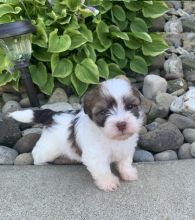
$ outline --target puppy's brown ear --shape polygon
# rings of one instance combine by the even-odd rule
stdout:
[[[92,118],[92,110],[99,96],[99,89],[100,91],[99,85],[95,87],[90,89],[91,90],[87,91],[83,98],[83,108],[86,115],[87,113],[89,117]]]
[[[119,75],[114,78],[119,79],[121,79],[126,81],[130,83],[131,84],[130,80],[129,79],[129,78],[124,75]]]
[[[134,96],[138,98],[140,103],[141,104],[139,104],[141,108],[143,111],[144,112],[148,111],[145,109],[149,107],[147,107],[148,105],[147,99],[143,96],[143,95],[138,89],[135,85],[132,85],[132,88]]]

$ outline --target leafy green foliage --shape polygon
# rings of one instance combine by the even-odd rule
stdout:
[[[148,33],[149,23],[154,19],[162,15],[167,11],[167,7],[164,1],[116,0],[117,1],[99,0],[52,0],[48,1],[44,0],[30,0],[26,1],[16,0],[0,0],[0,23],[4,23],[22,19],[30,19],[36,30],[32,37],[32,45],[33,51],[30,68],[33,81],[40,89],[44,94],[51,95],[56,80],[66,86],[71,86],[78,95],[82,95],[87,89],[90,84],[97,84],[101,79],[107,79],[121,74],[125,74],[124,69],[130,68],[134,72],[141,74],[147,74],[149,64],[152,56],[158,55],[164,52],[168,48],[163,39],[154,33]],[[19,84],[19,80],[20,74],[17,72],[10,74],[7,67],[8,63],[4,53],[0,49],[0,86],[10,83],[17,89]]]

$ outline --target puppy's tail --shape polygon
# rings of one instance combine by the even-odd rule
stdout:
[[[33,110],[30,109],[26,110],[16,111],[9,114],[8,116],[20,122],[25,123],[32,123],[32,122],[36,123],[40,123],[46,125],[52,123],[53,119],[53,115],[57,114],[56,113],[56,112],[49,109],[39,110]]]

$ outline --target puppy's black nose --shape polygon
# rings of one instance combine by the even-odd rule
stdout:
[[[120,121],[122,122],[118,122],[116,123],[116,127],[117,127],[119,131],[124,131],[126,129],[127,125],[125,121]]]

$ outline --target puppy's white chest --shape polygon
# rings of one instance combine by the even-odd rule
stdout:
[[[111,150],[110,155],[111,162],[121,161],[122,160],[128,156],[130,152],[128,149],[130,148],[128,147],[124,147],[124,146],[122,147],[118,146],[118,147]]]

